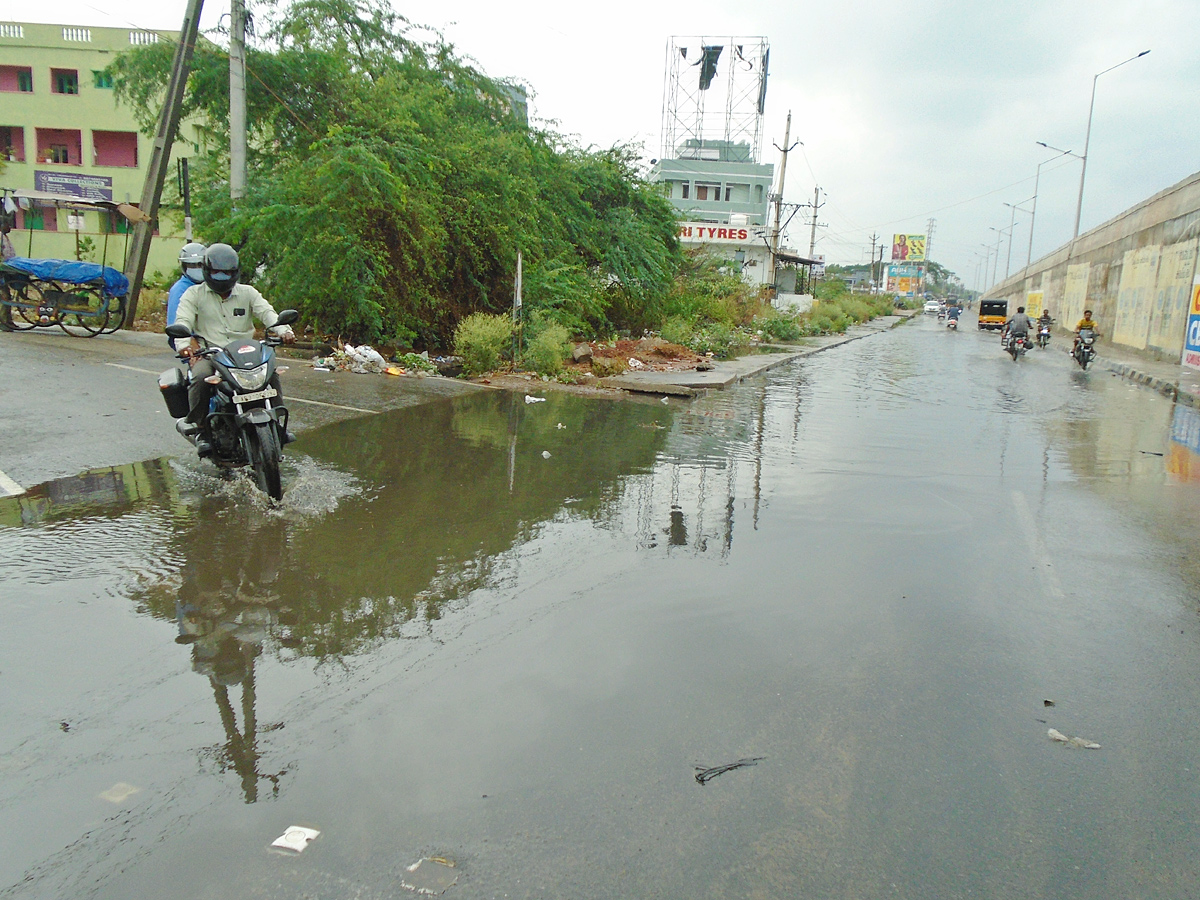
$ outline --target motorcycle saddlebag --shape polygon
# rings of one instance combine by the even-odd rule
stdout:
[[[188,394],[182,370],[178,368],[173,368],[163,372],[159,377],[159,386],[168,409],[170,415],[177,419],[187,416],[189,411]]]

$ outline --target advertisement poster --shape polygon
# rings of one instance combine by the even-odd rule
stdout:
[[[921,261],[925,260],[926,235],[922,234],[910,235],[896,233],[893,237],[892,261]]]
[[[1182,361],[1183,365],[1194,368],[1200,369],[1200,273],[1194,277],[1194,282],[1192,287]]]
[[[1172,424],[1170,452],[1166,460],[1167,471],[1182,481],[1193,482],[1200,481],[1200,414],[1194,409],[1181,405],[1176,405]]]
[[[34,170],[35,190],[92,201],[113,201],[112,178],[107,176],[90,175],[62,172]]]
[[[1032,318],[1036,318],[1041,315],[1043,304],[1043,291],[1031,291],[1027,293],[1025,306],[1027,315]]]

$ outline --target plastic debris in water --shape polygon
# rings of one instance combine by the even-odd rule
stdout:
[[[556,426],[557,430],[562,430],[566,427],[563,423],[559,422]]]
[[[120,804],[134,794],[140,792],[140,788],[124,782],[118,782],[108,789],[98,795],[99,798],[115,804]]]
[[[543,459],[547,459],[551,458],[551,453],[548,451],[543,451],[542,453]]]
[[[661,398],[661,402],[664,404],[669,404],[669,398],[665,396]]]
[[[641,369],[646,367],[640,360],[632,357],[628,359],[628,364],[629,368],[636,370]]]
[[[542,397],[534,397],[527,394],[525,397],[525,404],[531,404],[539,402],[546,402],[546,398]]]
[[[317,838],[321,832],[317,830],[300,826],[289,826],[282,836],[272,842],[270,846],[299,853],[304,851],[311,842]]]
[[[1077,736],[1073,737],[1069,737],[1056,729],[1050,728],[1047,733],[1050,738],[1054,741],[1064,743],[1077,748],[1086,749],[1102,749],[1101,745],[1093,741]]]
[[[457,882],[457,875],[452,861],[439,857],[421,859],[407,868],[406,874],[401,878],[401,885],[408,890],[427,895],[440,895]]]
[[[1053,700],[1049,699],[1044,699],[1043,702],[1044,707],[1054,707],[1057,703]]]
[[[744,758],[732,763],[709,767],[695,766],[696,772],[695,779],[699,784],[704,785],[710,780],[729,771],[745,767],[754,766],[766,757],[757,757],[753,758]]]

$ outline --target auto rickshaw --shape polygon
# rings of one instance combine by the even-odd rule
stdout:
[[[981,300],[979,308],[978,325],[979,330],[995,330],[1003,328],[1007,320],[1007,300]]]

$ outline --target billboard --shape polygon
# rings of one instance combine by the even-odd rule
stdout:
[[[920,268],[915,265],[905,265],[889,264],[887,268],[887,291],[909,297],[914,297],[920,283]]]
[[[1200,369],[1200,273],[1194,279],[1191,296],[1191,302],[1188,309],[1187,327],[1185,332],[1182,364],[1189,367]]]
[[[113,201],[113,182],[112,177],[86,174],[64,173],[40,170],[34,170],[35,190],[92,201]]]
[[[921,261],[925,260],[926,235],[922,234],[910,235],[896,233],[893,237],[892,260],[897,261]]]

